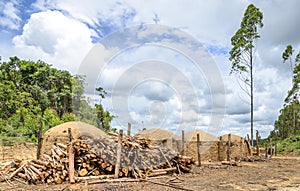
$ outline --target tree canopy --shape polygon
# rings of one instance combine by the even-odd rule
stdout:
[[[283,108],[280,110],[280,114],[274,124],[274,130],[271,131],[270,136],[276,139],[284,139],[289,137],[292,135],[300,134],[300,105],[299,101],[300,91],[300,51],[293,59],[293,54],[295,50],[293,49],[292,45],[287,45],[287,46],[282,55],[283,63],[289,61],[293,76],[292,77],[292,87],[288,92],[284,102]]]
[[[12,57],[6,62],[0,61],[0,135],[13,136],[26,136],[36,141],[41,120],[44,126],[44,131],[52,127],[67,121],[81,120],[97,126],[99,120],[105,120],[105,129],[110,129],[110,123],[113,117],[109,112],[104,110],[100,103],[103,113],[99,114],[97,107],[91,107],[84,98],[84,90],[85,80],[84,76],[72,75],[67,71],[63,70],[59,70],[42,61],[30,61],[22,60],[16,57]],[[99,87],[103,93],[105,89]]]
[[[259,28],[263,27],[263,13],[256,7],[252,4],[250,4],[245,11],[244,15],[239,28],[231,39],[232,48],[229,53],[230,55],[229,59],[232,63],[231,70],[230,74],[234,73],[238,74],[239,79],[244,83],[244,86],[241,85],[242,90],[249,95],[250,99],[250,110],[251,117],[250,115],[251,135],[251,142],[253,146],[253,62],[255,42],[256,39],[260,38],[258,31],[258,26]]]

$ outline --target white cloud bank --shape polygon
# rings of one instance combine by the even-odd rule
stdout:
[[[67,17],[58,11],[49,11],[33,13],[30,18],[23,28],[22,34],[14,37],[13,42],[17,52],[21,52],[26,58],[35,59],[39,59],[41,58],[47,62],[54,63],[56,67],[67,69],[73,72],[75,72],[78,66],[78,64],[84,57],[91,48],[93,46],[91,38],[92,34],[92,30],[82,23],[76,20]]]

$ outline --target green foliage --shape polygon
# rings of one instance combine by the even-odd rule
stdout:
[[[299,103],[296,99],[295,101],[289,104],[284,106],[284,107],[280,112],[280,114],[278,118],[275,122],[273,131],[271,131],[270,137],[277,139],[284,139],[289,137],[293,135],[300,134],[300,107]]]
[[[39,125],[43,125],[43,132],[54,126],[70,121],[80,120],[99,127],[109,130],[111,121],[113,117],[109,112],[104,110],[102,106],[101,107],[92,108],[84,98],[83,93],[84,93],[85,77],[77,75],[73,76],[67,71],[57,69],[41,61],[36,62],[21,60],[16,57],[12,57],[6,62],[0,62],[0,137],[26,137],[27,140],[36,141],[38,136]],[[104,89],[100,87],[96,89],[103,100],[106,94]],[[97,120],[101,121],[98,124]]]
[[[97,125],[97,127],[106,131],[110,131],[111,130],[110,123],[115,116],[111,115],[109,111],[104,110],[104,109],[101,103],[99,104],[95,104],[97,117],[96,121]],[[99,87],[95,90],[99,92],[99,96],[103,99],[106,97],[104,96],[108,93],[101,87]]]
[[[79,113],[78,113],[80,109],[81,105],[81,103],[84,98],[83,94],[84,92],[85,76],[75,75],[73,79],[72,77],[72,92],[74,111],[74,112],[77,116]]]
[[[73,121],[77,120],[76,119],[76,118],[75,114],[71,113],[64,113],[61,120],[62,120],[63,123]]]
[[[299,93],[300,89],[299,85],[300,81],[300,50],[299,53],[295,56],[294,61],[293,63],[292,59],[293,53],[294,51],[292,46],[290,45],[288,45],[283,53],[282,58],[283,56],[283,62],[284,62],[289,59],[290,61],[291,67],[291,69],[293,64],[295,66],[293,70],[293,85],[291,90],[289,91],[287,96],[285,100],[286,103],[290,103],[296,101],[294,100],[299,100]]]
[[[291,57],[294,51],[292,45],[287,45],[286,49],[285,50],[282,55],[283,61],[285,62],[289,59],[291,59]]]
[[[100,104],[96,104],[95,107],[96,105],[97,122],[97,127],[106,131],[110,131],[111,130],[110,123],[114,117],[114,116],[110,114],[110,112],[104,110],[103,106]]]
[[[280,153],[293,153],[297,155],[300,155],[300,135],[295,135],[280,141],[277,144],[277,151]]]
[[[104,99],[106,94],[108,93],[101,87],[97,87],[96,90],[97,92],[98,90],[99,96],[102,98],[100,99]]]
[[[16,57],[11,57],[9,61],[7,62],[0,63],[0,93],[1,91],[0,99],[1,103],[0,109],[1,117],[6,119],[12,116],[18,108],[25,107],[36,114],[45,111],[48,107],[56,110],[60,117],[65,113],[72,111],[72,97],[71,93],[72,85],[72,77],[70,73],[66,71],[63,71],[52,68],[47,64],[41,61],[37,61],[37,62],[21,60]]]
[[[254,40],[260,37],[260,36],[257,31],[258,26],[259,28],[263,27],[263,13],[258,10],[260,9],[256,8],[253,4],[250,4],[247,8],[244,14],[244,16],[240,25],[240,27],[235,34],[231,39],[231,43],[233,47],[230,52],[230,56],[229,60],[232,62],[232,66],[231,73],[240,73],[244,72],[248,73],[249,71],[250,64],[252,64],[250,60],[252,59],[252,50],[254,47]]]
[[[63,122],[60,119],[60,118],[57,113],[56,110],[52,109],[53,108],[49,108],[47,109],[46,109],[43,115],[43,119],[44,127],[46,130],[57,125],[61,124]]]
[[[300,83],[300,63],[298,58],[300,58],[300,52],[296,55],[295,59],[292,58],[294,50],[293,49],[292,45],[288,45],[284,51],[282,55],[283,60],[284,64],[288,59],[290,61],[291,67],[292,68],[294,64],[293,75],[293,84],[291,90],[288,91],[288,94],[284,101],[285,101],[285,105],[284,103],[283,109],[280,110],[280,114],[274,125],[274,130],[270,132],[270,137],[282,140],[294,135],[300,135],[300,105],[299,101]]]
[[[86,100],[81,100],[80,106],[79,107],[79,111],[75,111],[76,113],[76,120],[78,120],[92,125],[97,126],[97,121],[96,123],[97,117],[97,116],[95,108],[91,108],[91,107]]]

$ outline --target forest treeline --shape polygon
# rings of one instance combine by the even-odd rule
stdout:
[[[295,50],[293,49],[292,45],[287,45],[286,49],[283,51],[282,55],[283,63],[288,64],[291,70],[292,86],[290,90],[289,90],[285,99],[283,107],[280,111],[278,118],[274,124],[274,129],[270,133],[269,138],[272,138],[276,140],[282,140],[296,135],[300,135],[300,105],[299,101],[300,95],[300,50],[296,55],[294,54]],[[300,144],[299,147],[300,150]]]
[[[92,106],[87,102],[84,96],[84,92],[85,76],[71,75],[68,71],[57,69],[42,61],[29,61],[20,59],[16,57],[12,57],[6,62],[0,60],[0,137],[25,137],[33,141],[37,141],[38,132],[41,121],[43,123],[43,132],[52,127],[68,121],[80,120],[96,126],[105,130],[110,130],[110,123],[114,116],[104,109],[101,104],[96,104]],[[106,91],[103,88],[99,87],[94,90],[98,92],[101,99],[105,98]]]

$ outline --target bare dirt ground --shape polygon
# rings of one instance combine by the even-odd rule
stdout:
[[[219,165],[217,164],[206,164],[201,167],[196,167],[193,169],[193,173],[181,175],[180,174],[173,184],[175,185],[193,190],[212,190],[229,191],[233,190],[237,191],[248,190],[275,190],[300,191],[300,157],[288,157],[282,156],[280,157],[276,157],[264,162],[242,162],[240,167]],[[66,183],[59,185],[26,185],[15,181],[11,184],[5,183],[0,183],[0,190],[50,190],[56,190],[77,191],[81,190],[90,191],[102,190],[119,191],[136,191],[141,190],[145,191],[182,190],[150,183],[152,182],[114,183],[105,183],[88,185],[84,183],[70,184]],[[157,179],[152,179],[153,182],[168,183],[176,178],[173,174],[165,177]]]

